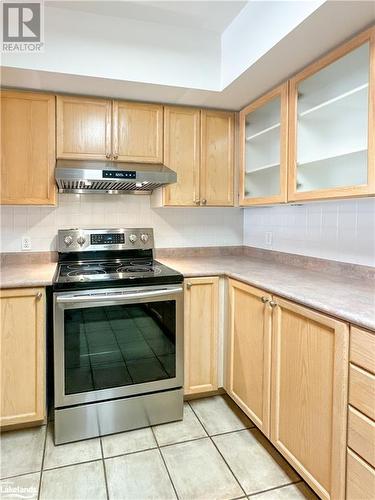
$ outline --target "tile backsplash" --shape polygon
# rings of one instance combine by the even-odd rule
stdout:
[[[154,209],[150,208],[150,196],[125,196],[59,194],[57,207],[38,207],[2,206],[0,210],[1,218],[1,252],[21,252],[21,238],[28,235],[31,239],[31,252],[56,250],[56,231],[61,228],[82,227],[154,227],[156,247],[183,247],[242,245],[243,235],[243,225],[242,210],[238,208],[168,208]]]
[[[244,245],[290,253],[340,261],[369,266],[375,266],[375,197],[365,199],[336,201],[326,202],[316,202],[307,204],[249,208],[244,210]]]
[[[267,207],[237,208],[150,208],[150,198],[146,196],[121,196],[61,194],[56,207],[4,206],[0,207],[1,221],[0,252],[21,252],[21,238],[29,235],[33,252],[56,250],[56,233],[59,228],[80,227],[153,227],[155,232],[155,244],[157,248],[178,247],[191,247],[244,245],[370,266],[375,266],[375,198],[314,203],[299,205],[283,205]]]

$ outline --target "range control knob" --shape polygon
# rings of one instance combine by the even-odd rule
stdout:
[[[140,237],[140,240],[143,241],[141,242],[145,244],[147,243],[149,239],[149,235],[146,233],[142,233]]]
[[[64,238],[64,242],[66,246],[70,246],[72,244],[73,240],[72,236],[65,236]]]
[[[77,243],[81,246],[83,246],[86,241],[86,240],[83,236],[79,236],[77,239]]]
[[[138,238],[136,234],[133,233],[129,235],[129,240],[131,243],[135,243],[136,242]]]

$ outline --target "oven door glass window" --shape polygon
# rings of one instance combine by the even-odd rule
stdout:
[[[176,301],[163,301],[138,304],[107,306],[64,310],[64,319],[65,395],[168,379],[176,377]]]

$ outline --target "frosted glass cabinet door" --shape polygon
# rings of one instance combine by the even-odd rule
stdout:
[[[374,193],[374,104],[370,97],[374,92],[374,37],[375,29],[370,29],[307,68],[290,81],[290,147],[289,200],[328,198],[343,196],[363,195]]]
[[[286,201],[287,140],[288,96],[288,84],[286,83],[252,103],[240,112],[241,148],[241,171],[240,202],[241,206],[282,202]]]

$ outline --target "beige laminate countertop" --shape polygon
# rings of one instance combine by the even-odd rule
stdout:
[[[297,267],[245,256],[222,256],[214,257],[157,258],[160,262],[181,272],[186,277],[211,276],[224,275],[241,281],[275,294],[363,327],[375,330],[375,282],[371,280],[350,279],[343,276],[331,275],[324,272],[319,272]]]
[[[2,264],[0,272],[0,284],[1,288],[40,287],[44,287],[52,284],[53,279],[56,268],[56,262],[48,262],[50,263]]]
[[[181,272],[185,277],[214,276],[224,275],[241,281],[275,294],[371,330],[375,330],[375,282],[371,280],[357,279],[314,271],[298,267],[246,256],[231,256],[183,257],[157,257],[160,262]],[[51,285],[56,268],[56,263],[37,263],[33,264],[20,264],[3,265],[1,270],[0,277],[1,288],[35,287]]]

